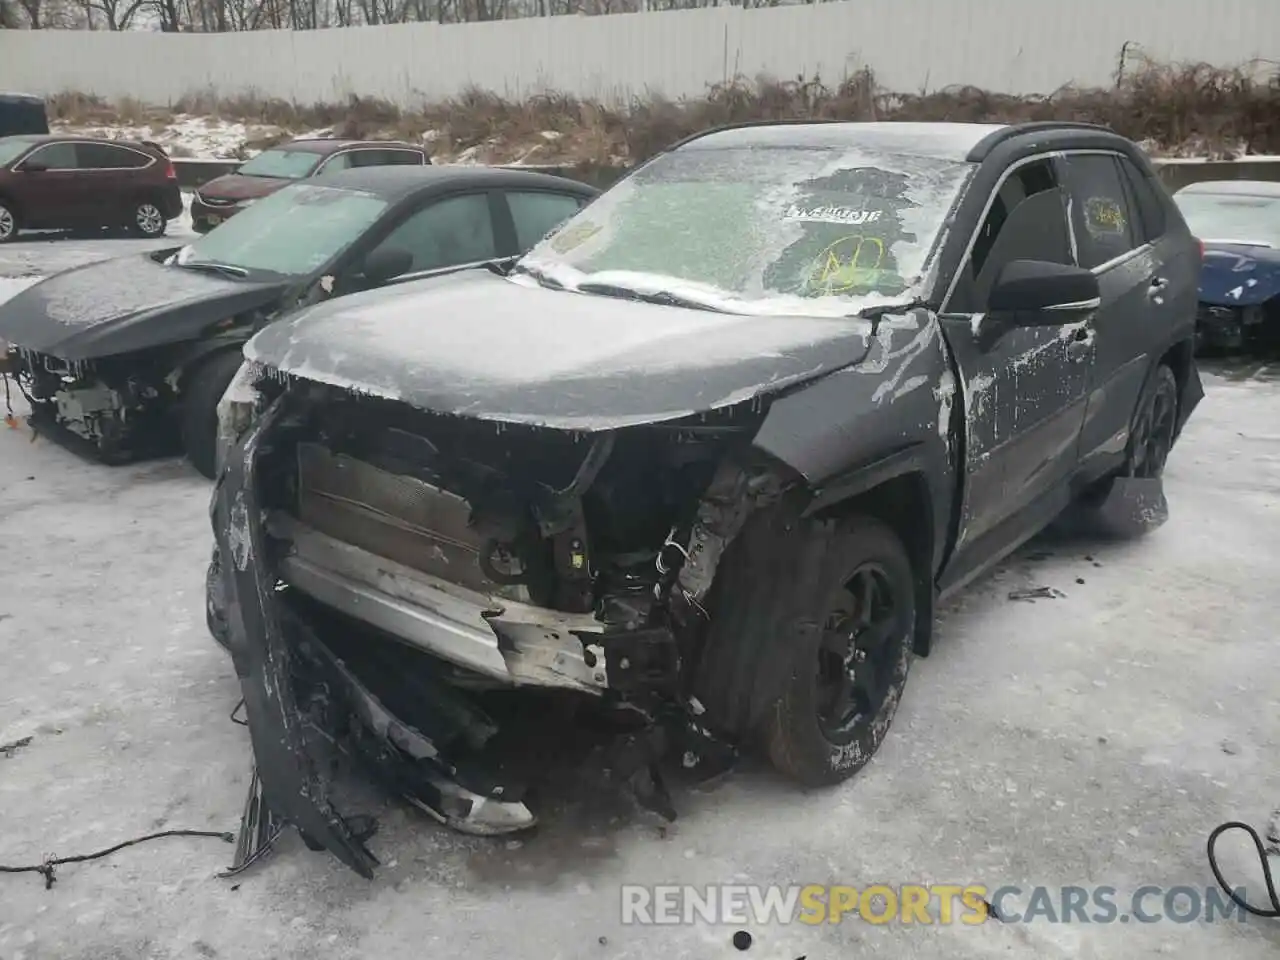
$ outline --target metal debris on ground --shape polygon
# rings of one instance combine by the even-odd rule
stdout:
[[[1066,594],[1055,588],[1047,586],[1034,587],[1010,591],[1008,595],[1009,600],[1029,601],[1033,602],[1037,599],[1051,599],[1064,598]]]
[[[0,744],[0,754],[6,759],[11,759],[20,750],[28,746],[33,740],[33,736],[27,736],[5,744]],[[5,617],[0,617],[1,620]]]

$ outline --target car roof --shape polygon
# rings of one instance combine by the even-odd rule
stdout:
[[[333,153],[343,149],[358,147],[377,147],[410,149],[426,152],[422,146],[402,141],[386,140],[361,140],[315,137],[303,137],[280,143],[268,149],[280,150],[284,149],[325,154]]]
[[[1108,128],[1093,124],[1064,121],[1044,121],[1013,124],[893,121],[782,121],[750,122],[707,130],[682,140],[669,149],[711,149],[731,147],[865,148],[879,152],[978,163],[999,150],[1021,152],[1031,148],[1064,149],[1102,146],[1132,154],[1141,152],[1129,141]]]
[[[1240,180],[1211,180],[1192,183],[1178,190],[1175,195],[1193,194],[1198,195],[1226,195],[1280,198],[1280,182]]]
[[[6,137],[0,139],[22,141],[35,145],[70,142],[75,143],[84,142],[117,145],[147,152],[153,149],[152,145],[141,141],[86,135],[64,134],[51,134],[17,134]]]
[[[714,129],[693,136],[675,145],[672,149],[717,149],[741,147],[795,147],[812,149],[862,147],[890,153],[924,156],[963,161],[976,145],[989,135],[1004,128],[1002,124],[956,123],[936,123],[881,121],[876,122],[779,122],[745,124]]]
[[[299,182],[311,185],[320,184],[372,193],[390,202],[395,202],[419,192],[440,189],[470,188],[479,189],[539,187],[559,190],[592,197],[598,193],[597,189],[579,181],[543,173],[508,168],[458,164],[454,165],[388,165],[350,169]]]
[[[36,95],[12,91],[0,91],[0,103],[9,102],[20,102],[25,104],[32,103],[44,103],[43,98]]]

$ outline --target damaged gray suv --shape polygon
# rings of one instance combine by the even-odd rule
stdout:
[[[266,809],[367,877],[376,864],[354,812],[337,797],[333,771],[353,760],[440,822],[474,833],[497,834],[532,826],[527,777],[505,760],[552,700],[623,719],[631,775],[660,803],[663,755],[685,768],[721,764],[739,748],[757,748],[801,784],[838,784],[866,764],[887,734],[914,656],[928,654],[935,603],[994,564],[1069,508],[1102,513],[1129,483],[1156,489],[1167,456],[1203,392],[1192,355],[1200,249],[1144,156],[1129,140],[1090,125],[751,124],[696,135],[645,163],[518,259],[313,306],[257,333],[220,408],[220,469],[211,509],[217,544],[209,576],[209,628],[230,650],[240,677]]]

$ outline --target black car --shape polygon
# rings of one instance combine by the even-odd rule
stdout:
[[[107,463],[182,449],[201,473],[213,476],[217,403],[239,366],[242,344],[259,328],[302,304],[417,278],[461,265],[509,258],[527,249],[559,221],[575,213],[598,192],[583,183],[536,173],[477,167],[386,166],[358,169],[283,188],[188,246],[129,256],[75,268],[35,284],[0,306],[0,340],[11,344],[5,365],[32,404],[32,425],[90,446]]]
[[[245,346],[246,364],[228,396],[224,457],[211,508],[217,546],[209,582],[209,625],[230,649],[242,685],[265,806],[367,877],[377,863],[331,789],[334,758],[358,757],[415,806],[459,830],[489,834],[528,828],[536,819],[525,801],[544,771],[519,767],[521,737],[547,715],[553,694],[619,722],[619,770],[658,810],[669,810],[656,774],[665,751],[687,768],[720,769],[730,748],[758,746],[778,768],[806,785],[837,784],[865,765],[887,734],[914,656],[929,653],[935,605],[1046,526],[1069,505],[1104,514],[1124,495],[1159,513],[1164,460],[1203,393],[1193,355],[1198,245],[1140,149],[1110,131],[1088,125],[754,124],[709,132],[681,143],[634,171],[502,274],[468,269],[406,288],[313,307],[260,332]]]
[[[7,92],[0,92],[0,137],[19,135],[40,135],[49,133],[49,129],[46,105],[42,98],[27,94]]]

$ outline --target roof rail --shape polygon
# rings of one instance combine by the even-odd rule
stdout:
[[[1047,132],[1055,130],[1077,130],[1108,134],[1119,137],[1111,128],[1097,124],[1075,121],[1032,121],[1008,125],[990,133],[972,147],[965,159],[970,162],[981,162],[1000,144],[1016,137],[1039,131]]]
[[[787,119],[772,119],[743,121],[711,127],[687,136],[664,148],[663,153],[675,150],[693,141],[710,135],[733,130],[769,126],[840,124],[856,123],[860,121],[839,120],[827,118],[789,118]]]

